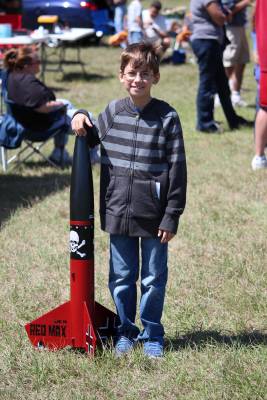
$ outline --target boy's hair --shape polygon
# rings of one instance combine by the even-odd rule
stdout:
[[[137,43],[129,45],[121,54],[121,59],[120,70],[122,74],[127,66],[130,62],[135,69],[145,65],[146,66],[153,71],[154,74],[157,74],[159,71],[160,57],[158,56],[156,48],[152,44],[144,42],[140,42],[142,43]]]

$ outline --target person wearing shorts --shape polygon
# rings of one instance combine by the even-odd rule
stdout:
[[[229,80],[231,91],[231,99],[234,106],[246,106],[245,102],[241,97],[240,93],[246,64],[249,63],[250,59],[249,47],[246,32],[247,14],[246,16],[247,6],[251,4],[251,0],[222,0],[223,5],[232,12],[232,20],[226,24],[226,35],[229,42],[224,51],[223,58],[223,62],[227,76]]]

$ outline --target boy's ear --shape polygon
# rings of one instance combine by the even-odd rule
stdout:
[[[159,82],[160,78],[160,74],[158,71],[158,73],[154,75],[153,84],[157,84]]]
[[[123,82],[123,73],[120,69],[119,76],[120,83],[121,82]]]

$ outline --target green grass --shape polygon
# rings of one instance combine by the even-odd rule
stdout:
[[[82,400],[145,399],[190,400],[267,400],[267,254],[266,171],[251,172],[250,163],[253,153],[253,135],[250,129],[229,132],[221,110],[216,110],[216,118],[224,123],[225,132],[221,135],[203,135],[195,132],[195,97],[197,85],[197,66],[190,64],[180,66],[162,65],[161,80],[153,94],[167,101],[178,110],[183,125],[188,162],[188,202],[177,236],[170,244],[169,257],[169,278],[163,320],[166,331],[166,354],[164,360],[157,362],[146,361],[140,348],[125,360],[116,360],[110,350],[99,354],[93,359],[67,350],[55,352],[37,351],[31,347],[24,329],[26,323],[69,299],[69,269],[68,234],[70,170],[56,171],[35,161],[24,165],[20,170],[0,175],[0,236],[1,240],[0,257],[0,400]],[[64,78],[54,73],[47,73],[47,83],[57,89],[57,96],[69,98],[77,107],[85,107],[96,115],[111,99],[124,95],[117,78],[120,51],[116,49],[90,47],[82,49],[82,57],[86,63],[87,75],[81,76],[79,66],[66,66]],[[109,308],[114,308],[107,288],[108,270],[108,236],[99,230],[98,203],[99,168],[95,167],[94,174],[96,213],[95,249],[96,253],[96,299]],[[244,98],[252,107],[238,112],[242,115],[252,119],[254,115],[255,84],[252,75],[252,65],[248,65],[244,82]],[[73,137],[68,144],[69,151],[73,150]],[[73,50],[68,50],[73,57]]]

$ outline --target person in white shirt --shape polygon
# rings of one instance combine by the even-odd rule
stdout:
[[[143,39],[143,34],[142,13],[142,9],[141,0],[135,0],[131,1],[128,7],[127,21],[128,29],[128,43],[131,44],[138,43],[142,41]]]
[[[162,5],[160,1],[153,1],[148,9],[144,10],[142,14],[143,25],[144,33],[145,40],[150,42],[157,46],[161,47],[161,51],[163,52],[169,47],[171,43],[171,39],[167,32],[167,27],[165,17],[159,13],[161,12]]]

